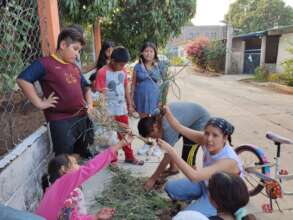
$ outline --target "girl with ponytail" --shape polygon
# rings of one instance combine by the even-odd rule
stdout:
[[[42,183],[44,195],[37,208],[35,213],[49,220],[59,220],[63,219],[70,220],[110,220],[114,216],[115,210],[112,208],[104,208],[94,215],[87,214],[84,197],[80,187],[84,182],[111,163],[112,161],[117,159],[117,151],[124,146],[131,143],[134,138],[130,135],[126,135],[119,143],[110,147],[96,156],[96,157],[87,162],[85,165],[79,166],[76,160],[73,156],[62,154],[57,156],[50,161],[48,167],[48,174],[45,174],[42,178]]]

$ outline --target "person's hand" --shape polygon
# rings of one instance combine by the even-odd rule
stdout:
[[[95,219],[96,220],[110,220],[114,217],[115,213],[115,209],[113,208],[103,208],[96,214]]]
[[[135,108],[131,105],[128,107],[128,111],[129,115],[131,115],[135,112]]]
[[[55,92],[52,92],[49,96],[48,98],[43,98],[43,99],[37,107],[42,110],[43,110],[53,107],[51,108],[55,108],[59,98],[57,96],[53,96],[55,95]]]
[[[164,105],[162,108],[162,110],[163,114],[169,115],[167,114],[172,114],[170,109],[168,105]]]
[[[134,139],[134,135],[133,135],[130,133],[129,133],[125,135],[121,141],[121,143],[123,146],[131,144]]]
[[[89,114],[93,114],[92,113],[94,109],[93,105],[88,105],[87,109],[87,113]]]
[[[157,142],[158,146],[167,153],[171,150],[173,149],[172,146],[163,140],[162,139],[158,139]]]
[[[150,177],[145,183],[144,185],[144,189],[145,191],[149,191],[154,187],[156,180],[154,180],[154,179]]]
[[[120,127],[127,130],[129,129],[129,125],[125,123],[121,122],[117,122]],[[114,120],[115,120],[115,119],[114,118]]]

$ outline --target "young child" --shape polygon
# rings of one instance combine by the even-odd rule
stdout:
[[[217,210],[217,215],[209,217],[210,220],[255,220],[255,217],[252,215],[247,213],[246,209],[244,208],[247,204],[249,200],[249,195],[247,187],[245,183],[241,177],[224,172],[220,172],[212,175],[208,183],[208,193],[209,199],[213,205]],[[196,211],[192,211],[183,211],[176,215],[172,220],[179,220],[190,219],[188,220],[208,219],[207,217],[203,217],[199,218],[200,213]]]
[[[126,135],[118,144],[113,146],[102,152],[82,166],[78,165],[74,157],[64,154],[59,155],[51,160],[48,166],[48,174],[43,176],[42,181],[43,185],[44,195],[37,208],[35,213],[49,220],[65,219],[70,220],[99,220],[112,219],[115,210],[111,208],[105,208],[99,211],[95,216],[87,214],[83,193],[79,187],[87,180],[109,164],[113,160],[117,159],[117,151],[123,146],[130,144],[134,138],[130,135]]]
[[[113,117],[117,121],[128,125],[128,112],[131,113],[134,111],[132,105],[128,88],[128,84],[127,73],[124,68],[130,57],[129,53],[127,49],[123,47],[116,47],[113,51],[111,55],[111,59],[110,63],[106,65],[99,70],[97,74],[96,83],[96,88],[105,98],[109,115]],[[123,148],[125,155],[125,162],[130,163],[136,165],[143,165],[144,161],[140,161],[135,158],[131,145],[123,146]],[[122,137],[118,134],[119,138]]]
[[[93,104],[95,108],[95,102],[99,97],[100,94],[99,93],[96,88],[96,73],[93,73],[89,78],[91,89],[91,95],[93,100]]]
[[[185,135],[180,133],[176,130],[172,128],[170,124],[166,119],[166,116],[162,120],[162,126],[156,117],[146,117],[141,119],[138,124],[138,130],[140,135],[144,137],[150,137],[155,139],[162,138],[172,146],[174,146],[179,139],[181,134],[183,137],[184,142],[182,150],[182,159],[187,162],[189,153],[197,142],[192,142],[185,137]],[[173,102],[168,105],[172,113],[177,120],[183,125],[190,129],[197,130],[202,130],[207,122],[210,118],[208,111],[203,107],[196,103],[186,102]],[[145,190],[150,190],[159,179],[162,174],[165,176],[178,174],[178,170],[176,166],[170,159],[169,155],[165,154],[157,169],[153,174],[148,180],[145,185]],[[192,166],[196,163],[193,158],[192,164],[188,164]],[[193,143],[188,145],[187,146],[186,142]],[[169,163],[170,164],[169,169],[166,169]]]
[[[111,55],[112,52],[114,47],[114,43],[111,41],[104,41],[102,44],[102,45],[98,60],[97,61],[96,67],[97,69],[98,70],[104,66],[110,63]]]
[[[233,175],[226,172],[221,172],[213,174],[209,180],[208,187],[209,199],[213,205],[217,210],[217,216],[210,217],[210,220],[255,220],[255,217],[252,215],[247,213],[246,209],[244,207],[248,204],[249,200],[249,195],[247,187],[245,183],[242,178],[238,175]]]
[[[87,158],[91,155],[87,149],[88,139],[85,132],[89,125],[89,120],[87,116],[93,109],[89,86],[84,77],[81,75],[80,70],[75,64],[76,59],[82,47],[86,43],[80,32],[73,28],[66,28],[58,35],[57,48],[56,53],[46,57],[41,58],[35,61],[18,76],[17,83],[29,100],[38,108],[44,111],[45,116],[49,124],[53,146],[53,150],[56,155],[64,153],[77,153]],[[38,96],[33,84],[35,81],[39,81],[43,90],[44,98]]]

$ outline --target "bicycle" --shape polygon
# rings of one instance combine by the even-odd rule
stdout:
[[[250,196],[254,196],[260,193],[265,187],[266,193],[262,193],[269,198],[270,204],[270,213],[273,209],[272,202],[273,198],[281,212],[281,210],[278,204],[277,199],[282,197],[282,195],[293,195],[293,191],[291,192],[284,190],[284,182],[286,181],[293,180],[293,174],[289,175],[287,171],[280,169],[281,153],[281,144],[293,144],[293,140],[283,137],[271,132],[268,132],[265,137],[272,141],[273,141],[276,146],[276,157],[274,158],[274,162],[269,162],[262,148],[251,145],[242,145],[234,149],[238,155],[243,163],[244,171],[244,179],[248,187]],[[274,176],[271,175],[271,167],[275,167],[275,171]]]

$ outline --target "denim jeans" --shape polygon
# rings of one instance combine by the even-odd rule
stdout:
[[[217,211],[215,207],[210,203],[208,196],[208,191],[204,181],[195,183],[186,178],[182,178],[184,179],[174,180],[168,181],[165,186],[165,190],[169,196],[172,200],[191,201],[190,205],[184,210],[191,210],[200,212],[208,217],[217,215]],[[195,200],[197,201],[192,201]]]
[[[45,219],[39,216],[35,215],[34,214],[23,211],[17,210],[13,208],[6,206],[0,204],[0,219],[11,220],[45,220]]]

